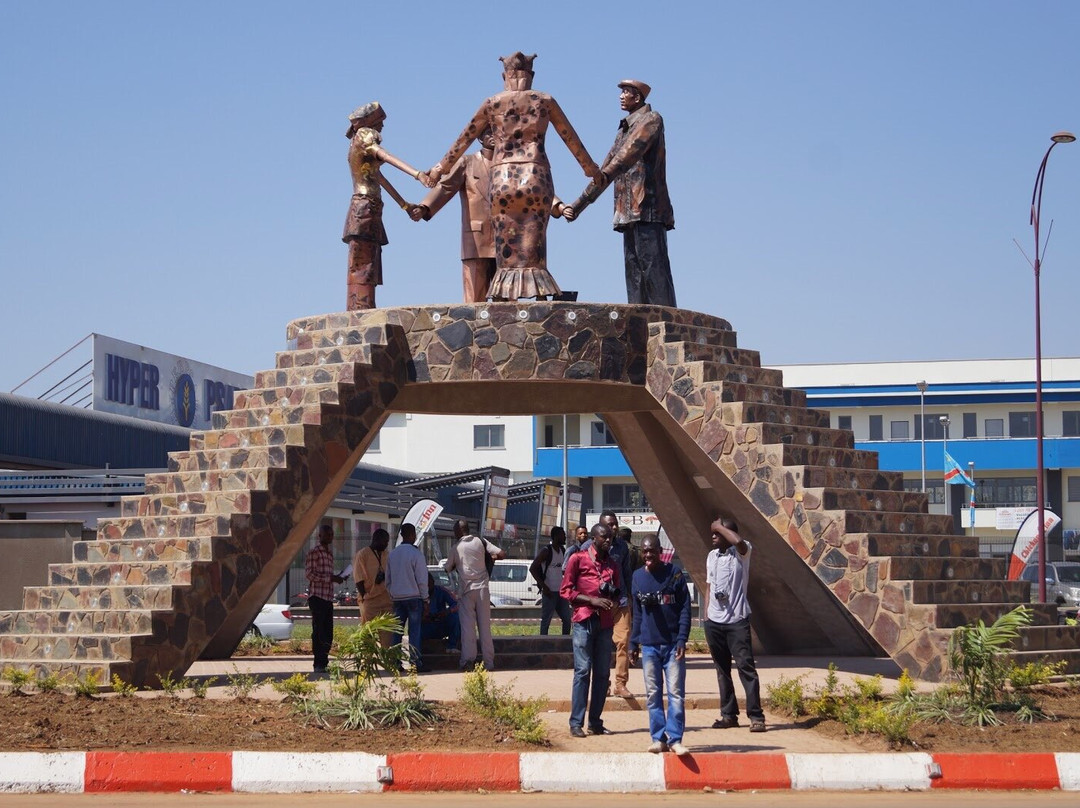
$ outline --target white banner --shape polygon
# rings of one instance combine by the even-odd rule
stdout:
[[[1026,566],[1036,555],[1038,548],[1038,520],[1035,509],[1031,509],[1030,518],[1026,518],[1021,524],[1017,532],[1007,575],[1007,580],[1017,580]],[[1060,523],[1061,519],[1053,511],[1044,508],[1043,533],[1044,537]]]
[[[660,521],[654,512],[628,512],[624,513],[616,512],[620,527],[628,527],[635,532],[650,532],[655,533],[660,526]],[[599,522],[600,513],[586,513],[586,527],[590,528]]]
[[[254,382],[253,377],[93,333],[93,410],[197,429],[209,429],[212,425],[211,413],[232,408],[234,391],[252,389]]]
[[[1011,531],[1016,530],[1022,525],[1024,521],[1037,508],[1024,506],[1025,507],[1000,507],[995,509],[995,526],[997,530],[1006,530]]]
[[[416,544],[419,548],[422,543],[424,535],[433,525],[443,510],[443,506],[431,499],[424,499],[415,503],[402,520],[402,524],[409,523],[415,526],[417,538]]]

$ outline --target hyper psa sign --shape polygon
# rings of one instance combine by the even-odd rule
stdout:
[[[252,388],[253,377],[93,333],[93,410],[102,411],[196,429],[210,429],[212,412],[232,408],[234,391]]]

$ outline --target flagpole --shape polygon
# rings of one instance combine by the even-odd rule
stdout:
[[[947,415],[943,415],[939,417],[939,421],[943,428],[943,455],[942,459],[943,479],[943,496],[945,507],[945,512],[948,516],[951,513],[949,492],[947,483],[944,476],[945,460],[947,452],[948,428],[950,421]]]
[[[975,497],[976,493],[974,484],[975,480],[975,461],[969,461],[969,478],[972,484],[971,486],[969,512],[969,520],[972,537],[975,537]]]

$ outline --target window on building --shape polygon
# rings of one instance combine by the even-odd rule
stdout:
[[[474,449],[492,449],[505,447],[505,425],[474,425]]]
[[[852,416],[848,415],[841,415],[837,417],[837,428],[844,430],[852,430]]]
[[[874,441],[879,441],[883,440],[883,415],[869,415],[869,440]]]
[[[1009,436],[1013,438],[1028,438],[1036,436],[1035,411],[1009,412]]]
[[[890,421],[890,440],[910,440],[910,425],[908,421]]]
[[[1063,426],[1062,435],[1066,437],[1080,437],[1080,411],[1063,411]]]
[[[544,425],[544,448],[552,448],[555,446],[554,429],[554,425],[549,423]]]
[[[981,478],[977,480],[976,497],[977,504],[988,507],[1005,507],[1036,506],[1036,477],[1023,477]]]
[[[602,484],[602,509],[618,511],[649,510],[649,505],[647,500],[641,491],[640,486],[636,484]]]
[[[940,420],[944,414],[936,413],[938,414],[926,414],[922,420],[922,429],[920,429],[920,421],[918,416],[914,417],[915,425],[915,431],[914,440],[920,440],[924,431],[926,440],[942,440],[945,436],[944,427]]]
[[[605,422],[601,420],[591,422],[590,431],[590,446],[602,446],[617,445],[617,441]]]
[[[1069,476],[1067,479],[1067,497],[1069,502],[1080,502],[1080,476]]]
[[[977,438],[977,417],[976,413],[963,413],[963,438]]]
[[[929,504],[936,505],[941,505],[945,503],[945,486],[943,480],[934,480],[928,479],[926,482],[926,492]],[[912,492],[920,492],[922,489],[922,484],[921,479],[905,479],[904,484],[905,491]]]
[[[989,438],[999,438],[1004,437],[1004,419],[985,419],[984,424],[984,437]]]

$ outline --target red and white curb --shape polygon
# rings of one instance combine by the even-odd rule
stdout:
[[[704,753],[681,757],[640,753],[409,753],[378,755],[356,752],[296,753],[280,752],[0,752],[0,792],[242,792],[265,793],[314,792],[449,791],[646,792],[688,790],[926,790],[935,788],[1019,790],[1052,789],[1080,791],[1080,753],[1036,754],[760,754]]]

